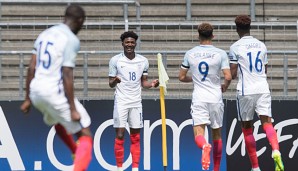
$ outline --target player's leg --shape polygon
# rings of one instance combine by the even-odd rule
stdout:
[[[202,160],[201,158],[202,168],[204,170],[208,170],[210,165],[210,159],[211,145],[208,143],[207,142],[204,136],[205,130],[206,125],[204,124],[202,125],[197,125],[193,127],[195,137],[195,141],[197,145],[201,150],[202,148]]]
[[[272,148],[272,158],[274,159],[275,165],[275,170],[278,171],[282,171],[284,170],[284,166],[281,157],[281,153],[280,155],[278,140],[276,132],[274,128],[273,127],[271,119],[272,116],[271,111],[271,98],[270,94],[261,94],[259,98],[257,104],[256,111],[258,114],[262,124],[264,132],[265,132],[268,140]]]
[[[123,171],[122,164],[123,166],[124,152],[124,141],[125,127],[127,122],[128,112],[128,108],[127,108],[124,106],[119,105],[115,103],[114,105],[113,118],[114,122],[114,126],[116,133],[114,145],[114,151],[116,162],[116,164],[118,171]]]
[[[222,154],[222,145],[221,132],[221,128],[216,128],[218,129],[212,129],[213,148],[213,157],[214,167],[214,171],[219,171],[220,169],[220,165]]]
[[[68,134],[64,127],[60,124],[58,122],[63,119],[63,118],[58,115],[56,115],[62,113],[62,111],[67,110],[67,108],[64,98],[66,97],[59,95],[54,95],[45,97],[43,96],[38,96],[34,94],[31,94],[31,97],[33,105],[40,111],[41,111],[44,117],[43,118],[45,123],[50,126],[55,125],[55,129],[57,134],[71,151],[73,155],[74,153],[75,155],[76,148],[76,144],[71,134]]]
[[[77,110],[80,114],[81,116],[80,123],[74,122],[75,127],[72,128],[72,130],[76,130],[77,127],[81,129],[76,133],[76,134],[78,138],[77,143],[77,149],[75,154],[74,165],[74,171],[83,171],[87,170],[92,158],[92,151],[93,139],[92,134],[89,127],[91,123],[90,117],[86,110],[80,102],[76,99],[75,100],[75,105]]]
[[[261,115],[259,116],[263,127],[263,129],[266,134],[268,140],[272,148],[272,151],[277,150],[279,150],[279,146],[276,132],[274,128],[273,127],[271,120],[271,118],[267,116]]]
[[[213,148],[213,159],[214,167],[213,171],[219,171],[220,169],[220,165],[222,154],[222,143],[221,132],[221,128],[223,124],[224,109],[224,105],[223,102],[219,103],[209,104],[210,118],[211,123],[210,126],[212,129]]]
[[[140,150],[140,129],[136,129],[130,128],[130,142],[131,140],[130,150],[132,157],[132,171],[138,171],[140,156],[141,151]]]
[[[45,101],[46,106],[41,110],[45,113],[44,120],[47,124],[51,125],[59,123],[63,126],[68,134],[77,134],[78,138],[77,148],[75,152],[74,169],[75,171],[79,171],[86,170],[91,160],[92,154],[92,137],[91,132],[89,128],[91,121],[90,116],[80,102],[75,98],[75,104],[77,111],[81,114],[81,118],[80,122],[73,122],[71,119],[71,115],[69,107],[68,101],[64,94],[60,93],[61,94],[54,94],[50,96],[44,97],[44,99],[39,101]]]
[[[86,128],[84,128],[76,134],[78,136],[77,145],[77,149],[75,154],[74,165],[74,171],[86,171],[92,158],[92,145],[93,141],[90,129],[89,127]]]
[[[263,126],[263,129],[266,134],[268,140],[272,148],[272,158],[274,159],[275,165],[275,171],[284,171],[284,166],[282,161],[281,154],[279,150],[279,146],[276,132],[271,122],[271,118],[266,116],[260,115],[261,122]]]
[[[53,98],[56,100],[51,100],[51,106],[53,106],[51,114],[52,113],[56,113],[52,116],[57,120],[58,120],[60,124],[64,127],[68,134],[76,134],[78,140],[77,141],[77,148],[75,152],[74,166],[74,170],[76,171],[80,171],[87,170],[88,167],[92,157],[92,141],[93,141],[91,132],[89,128],[91,121],[89,114],[87,112],[80,102],[76,99],[74,100],[77,111],[81,114],[81,118],[79,122],[75,122],[71,120],[71,113],[69,107],[68,102],[65,96],[63,94],[55,97]]]
[[[73,155],[75,154],[77,147],[76,142],[75,144],[75,140],[74,140],[72,135],[67,133],[64,127],[60,124],[56,124],[55,127],[56,133],[62,140],[67,146],[71,151]]]
[[[241,95],[237,96],[237,106],[238,118],[241,122],[242,128],[242,132],[244,136],[245,143],[248,154],[252,167],[253,170],[259,170],[259,165],[256,150],[256,142],[253,133],[253,123],[252,121],[254,117],[255,107],[255,95],[239,96]]]
[[[271,119],[272,115],[271,108],[271,98],[270,94],[263,94],[259,96],[256,107],[256,111],[259,116],[263,129],[266,134],[268,140],[271,146],[273,151],[275,150],[279,150],[279,146],[276,132],[274,128],[273,127]]]
[[[140,131],[143,126],[143,120],[142,107],[138,107],[136,108],[131,108],[128,115],[128,122],[130,126],[130,142],[131,140],[130,150],[132,157],[132,171],[138,171],[139,164],[140,158],[141,149],[140,148]]]
[[[125,128],[115,128],[116,134],[114,146],[114,155],[115,153],[116,164],[118,171],[122,171],[123,170],[122,168],[124,156],[124,136]]]
[[[242,121],[242,130],[244,137],[245,143],[249,158],[250,158],[251,164],[253,169],[255,170],[259,169],[259,165],[256,150],[256,142],[253,134],[252,121]]]
[[[197,102],[199,103],[192,103],[191,108],[191,113],[193,121],[193,126],[194,136],[195,142],[200,149],[202,149],[202,160],[201,158],[202,168],[204,170],[208,170],[210,165],[210,156],[211,146],[206,140],[204,136],[205,132],[205,129],[206,125],[211,123],[210,121],[208,105],[207,103]]]

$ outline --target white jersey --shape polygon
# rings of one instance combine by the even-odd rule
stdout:
[[[64,91],[62,80],[62,66],[71,67],[75,67],[75,59],[80,47],[80,42],[76,35],[71,31],[67,25],[63,24],[59,24],[50,28],[46,30],[40,34],[35,42],[34,47],[33,53],[36,54],[36,69],[34,78],[31,82],[30,87],[30,92],[37,92],[42,95],[46,95],[54,93],[60,93]]]
[[[121,53],[117,55],[113,57],[112,57],[109,63],[109,77],[114,77],[118,76],[121,80],[121,82],[116,85],[115,96],[115,103],[129,107],[140,107],[142,106],[141,101],[141,79],[142,75],[148,75],[148,71],[149,65],[147,58],[144,57],[138,54],[136,54],[134,59],[131,60],[124,55],[124,53]]]
[[[192,102],[201,102],[214,103],[218,103],[222,101],[221,80],[220,74],[222,69],[229,69],[229,60],[226,52],[222,50],[211,45],[201,45],[197,46],[186,52],[183,63],[182,62],[181,68],[185,69],[189,69],[191,70],[194,87]]]
[[[229,58],[230,56],[230,63],[238,64],[238,76],[239,80],[237,86],[237,90],[239,95],[262,94],[266,93],[270,93],[266,75],[265,70],[265,66],[268,62],[267,55],[267,49],[264,43],[251,36],[244,36],[230,47]]]

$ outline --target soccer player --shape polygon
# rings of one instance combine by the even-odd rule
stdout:
[[[271,97],[267,80],[267,50],[265,44],[250,35],[250,28],[251,20],[249,16],[245,15],[238,15],[235,20],[236,27],[240,40],[236,41],[230,48],[230,52],[229,52],[231,72],[233,80],[237,77],[237,70],[239,73],[239,80],[237,86],[237,102],[238,118],[241,122],[243,135],[245,140],[246,147],[252,166],[252,171],[260,171],[256,150],[256,142],[253,135],[253,122],[254,112],[257,113],[272,149],[272,157],[275,163],[275,171],[284,171],[284,166],[281,159],[281,154],[280,154],[278,141],[276,133],[272,125],[271,118],[272,117],[271,110]]]
[[[145,88],[158,87],[159,83],[157,79],[152,81],[148,81],[148,72],[149,64],[147,58],[139,54],[135,53],[136,42],[138,38],[137,34],[131,31],[127,31],[122,34],[120,38],[121,39],[124,52],[112,57],[109,63],[109,85],[111,88],[116,87],[115,92],[113,117],[116,134],[114,148],[116,163],[118,171],[122,171],[124,169],[122,167],[124,155],[124,136],[126,124],[128,123],[130,130],[130,139],[131,141],[130,150],[132,157],[132,171],[138,171],[138,167],[140,158],[140,130],[143,126],[143,118],[141,92],[141,87]]]
[[[92,136],[89,128],[91,121],[87,112],[78,99],[74,97],[73,76],[73,70],[75,66],[75,60],[80,47],[80,42],[76,35],[80,31],[85,19],[85,12],[82,7],[75,5],[69,5],[66,9],[63,23],[54,26],[44,31],[39,35],[34,44],[33,54],[29,65],[26,83],[26,96],[25,100],[21,106],[21,110],[26,113],[29,111],[31,104],[43,114],[44,122],[48,125],[54,125],[57,133],[71,150],[74,156],[74,171],[83,171],[87,169],[92,157]],[[78,138],[77,145],[75,142],[71,134],[76,134]]]
[[[204,137],[206,125],[210,125],[212,129],[213,149],[214,171],[219,171],[222,152],[221,128],[223,123],[224,106],[221,93],[226,91],[231,81],[231,76],[228,57],[226,52],[212,45],[213,33],[213,26],[208,23],[201,23],[198,27],[200,45],[193,48],[186,52],[179,74],[179,80],[183,82],[193,82],[194,88],[192,96],[191,113],[193,124],[194,136],[195,142],[200,149],[202,149],[202,166],[203,170],[208,170],[210,165],[210,156],[211,146]],[[224,79],[224,83],[221,85],[221,72],[223,73]],[[192,76],[187,75],[188,70],[191,70]]]

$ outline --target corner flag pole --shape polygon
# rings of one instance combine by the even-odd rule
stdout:
[[[161,111],[162,127],[162,146],[163,158],[163,162],[164,170],[166,170],[167,164],[167,146],[166,129],[166,122],[165,109],[164,92],[164,88],[162,87],[160,87],[160,101]]]
[[[161,111],[162,129],[162,144],[163,162],[164,170],[166,171],[167,163],[167,147],[166,130],[166,120],[165,105],[165,101],[164,96],[166,93],[166,85],[169,79],[169,78],[165,70],[164,66],[162,62],[162,57],[160,53],[157,55],[158,63],[158,71],[160,87],[160,103]]]

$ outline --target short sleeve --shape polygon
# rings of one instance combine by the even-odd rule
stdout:
[[[143,75],[148,75],[149,65],[148,59],[147,59],[143,62],[145,62],[144,66]]]
[[[268,64],[268,62],[267,49],[265,45],[264,45],[263,49],[264,47],[264,65]]]
[[[80,44],[79,41],[78,41],[72,40],[74,41],[68,41],[65,47],[63,57],[64,61],[63,59],[63,63],[62,65],[66,67],[70,67],[74,68],[75,66],[75,60],[78,52],[80,48]]]
[[[229,58],[226,52],[223,51],[221,54],[221,59],[222,57],[221,64],[221,69],[230,69],[230,63]]]
[[[37,52],[37,39],[34,44],[34,46],[32,50],[32,54],[35,54],[36,56]]]
[[[109,77],[115,77],[117,74],[117,60],[118,58],[113,57],[109,62]]]
[[[189,52],[186,52],[184,56],[183,63],[182,61],[181,68],[185,69],[189,69],[190,68],[188,59],[189,55]]]
[[[230,63],[232,63],[237,64],[238,62],[237,56],[235,52],[234,46],[231,46],[230,49],[229,53],[229,57]]]

